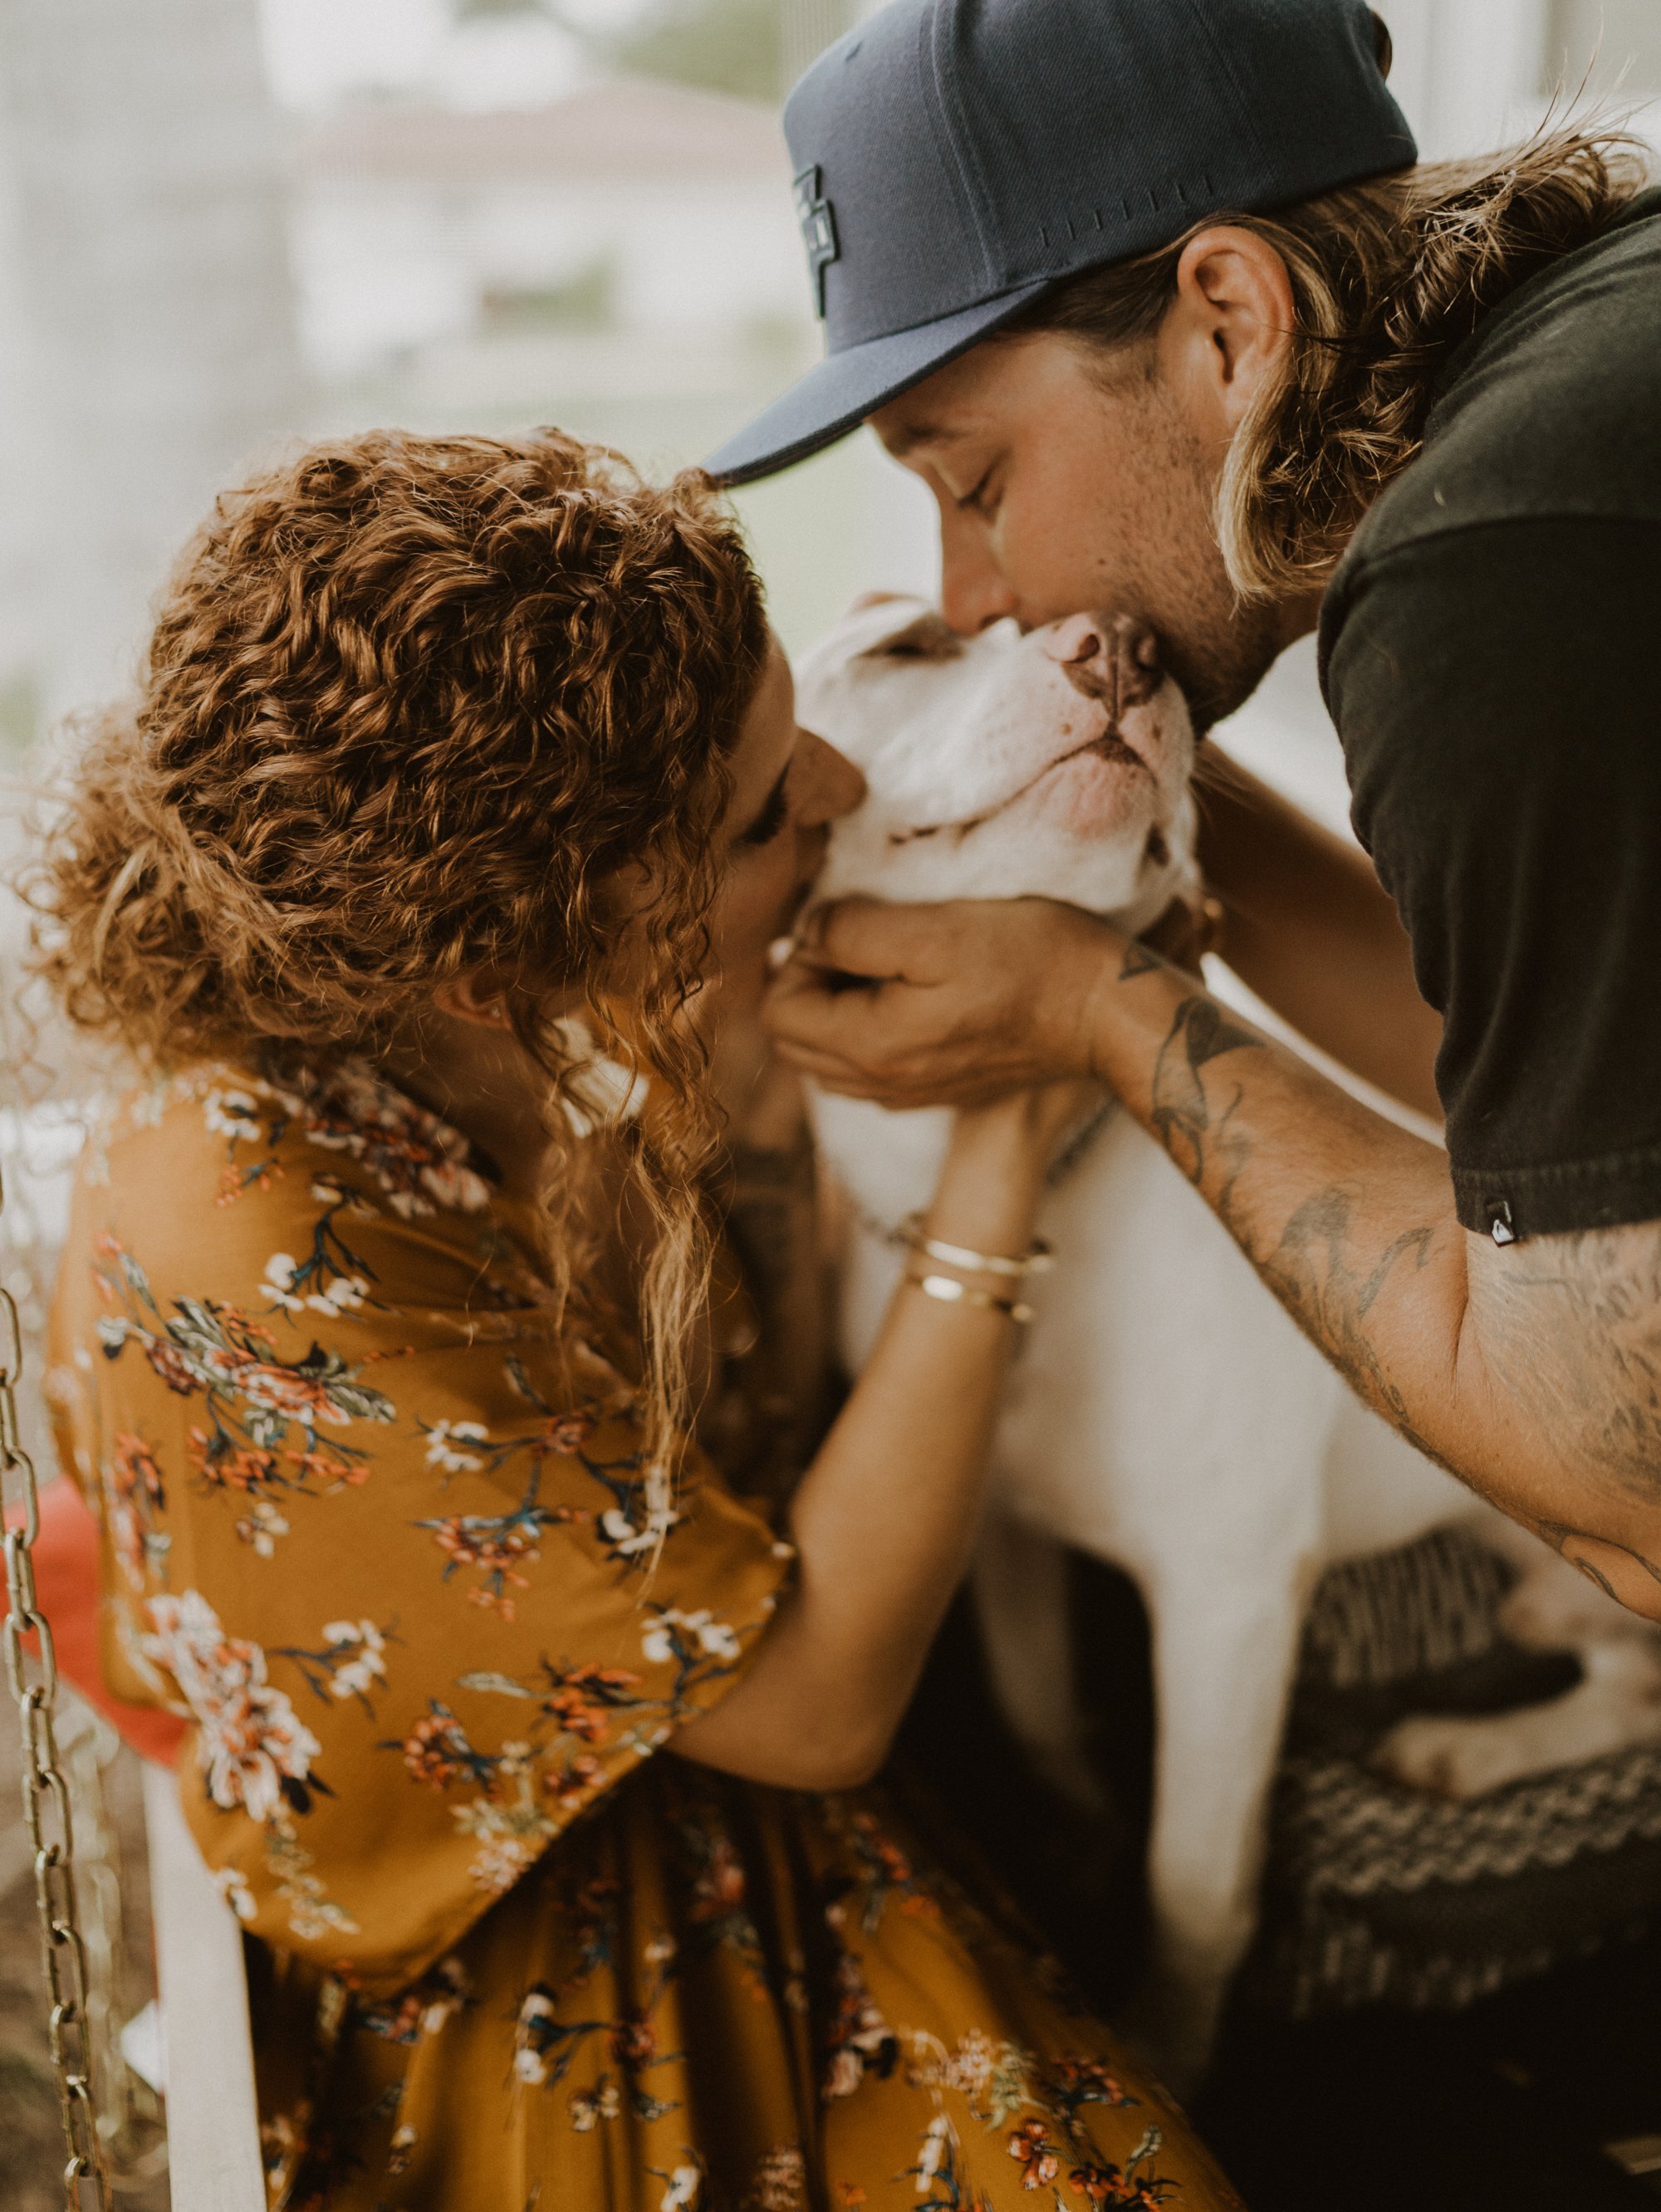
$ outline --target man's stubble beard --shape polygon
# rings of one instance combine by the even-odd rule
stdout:
[[[1166,665],[1184,694],[1197,737],[1238,710],[1256,690],[1287,641],[1287,611],[1271,601],[1242,599],[1227,574],[1214,520],[1220,469],[1204,455],[1184,420],[1157,386],[1149,386],[1147,429],[1172,490],[1157,574],[1150,575],[1145,614],[1160,641]]]

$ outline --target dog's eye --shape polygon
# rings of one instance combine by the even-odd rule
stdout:
[[[964,642],[939,614],[931,610],[867,649],[862,658],[879,659],[946,659],[960,656],[964,649]]]
[[[1163,867],[1170,864],[1171,854],[1167,840],[1162,830],[1156,825],[1149,830],[1145,850],[1145,860],[1147,865],[1157,867]]]

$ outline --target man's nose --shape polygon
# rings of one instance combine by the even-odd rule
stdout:
[[[985,544],[983,526],[960,514],[954,505],[941,501],[941,611],[948,624],[961,635],[972,635],[1018,611],[1017,596],[994,561]]]

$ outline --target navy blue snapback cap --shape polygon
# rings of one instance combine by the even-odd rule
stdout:
[[[783,116],[811,278],[825,330],[826,357],[708,462],[711,473],[728,484],[756,480],[815,453],[1019,313],[1061,278],[1169,245],[1208,216],[1264,211],[1415,161],[1414,136],[1384,80],[1389,46],[1366,0],[895,0],[824,52],[794,89]]]

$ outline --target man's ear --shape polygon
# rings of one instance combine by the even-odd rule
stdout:
[[[1180,373],[1221,437],[1231,435],[1272,380],[1278,380],[1293,338],[1296,313],[1290,276],[1281,255],[1265,239],[1243,226],[1216,225],[1200,232],[1184,249],[1177,269],[1176,297],[1162,337],[1180,349]]]
[[[472,1024],[498,1030],[509,1030],[512,1024],[503,993],[496,980],[477,970],[435,986],[432,1000],[438,1012]]]

